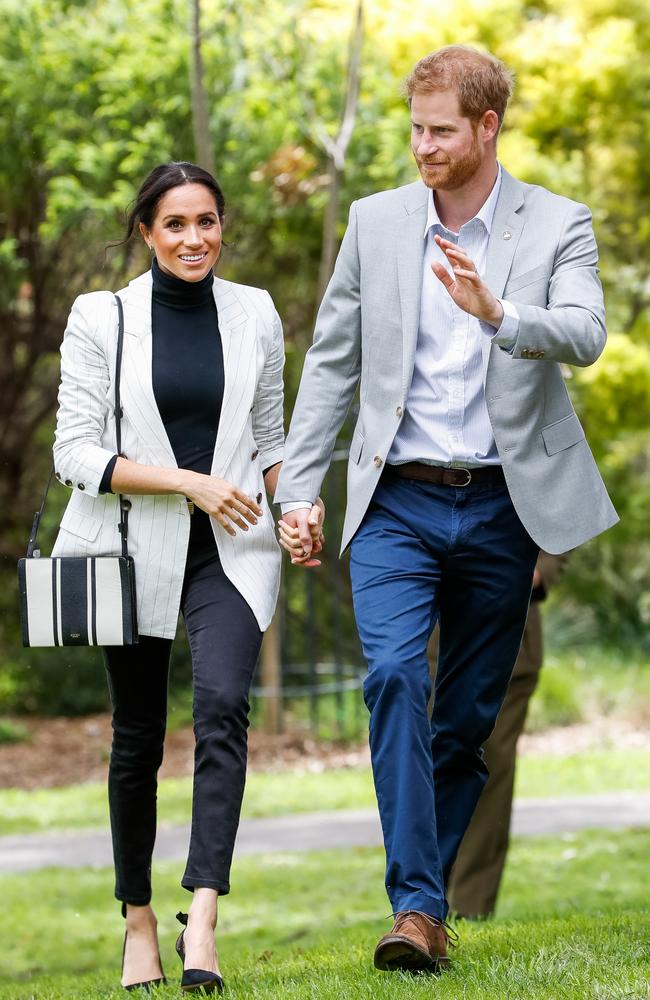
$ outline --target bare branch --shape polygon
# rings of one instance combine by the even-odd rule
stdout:
[[[361,62],[363,39],[363,0],[358,1],[355,25],[350,45],[350,53],[348,65],[346,99],[340,128],[337,137],[333,140],[328,135],[322,145],[328,155],[327,173],[329,178],[328,197],[325,213],[318,285],[318,302],[322,298],[333,271],[336,253],[340,183],[345,167],[345,159],[347,150],[354,128],[360,88]]]
[[[363,1],[359,0],[354,33],[351,41],[348,74],[348,85],[345,106],[341,128],[337,140],[343,160],[353,132],[358,102],[360,87],[360,75],[364,28],[363,15]]]

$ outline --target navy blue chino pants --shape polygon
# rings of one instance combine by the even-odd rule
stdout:
[[[481,749],[493,728],[515,662],[524,629],[538,548],[521,524],[504,484],[452,487],[395,477],[386,471],[351,545],[351,575],[356,621],[368,667],[363,694],[370,713],[370,746],[374,779],[386,851],[386,888],[394,912],[415,909],[444,920],[448,911],[445,889],[456,854],[488,776]],[[431,691],[426,645],[438,617],[440,621],[440,651],[432,720],[426,709]]]

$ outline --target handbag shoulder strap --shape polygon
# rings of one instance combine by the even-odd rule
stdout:
[[[52,465],[45,490],[39,510],[35,513],[26,552],[27,558],[32,558],[34,555],[39,556],[40,554],[39,550],[35,548],[37,539],[37,535],[41,520],[44,510],[47,497],[51,484],[54,473],[54,465]]]
[[[118,313],[118,327],[114,394],[115,406],[116,436],[117,452],[121,457],[121,416],[120,385],[122,356],[124,335],[124,322],[122,301],[116,293],[115,297]],[[36,547],[37,536],[55,469],[53,464],[51,468],[47,483],[39,510],[35,514],[26,553],[28,559],[41,554]],[[131,502],[118,493],[120,521],[118,526],[121,538],[122,556],[128,556],[128,513],[131,507]]]
[[[114,408],[116,424],[116,440],[118,456],[122,457],[121,436],[121,421],[122,415],[120,391],[121,370],[124,334],[124,322],[123,305],[120,298],[116,293],[115,298],[118,311],[118,330],[116,360],[114,402]],[[127,543],[128,531],[128,514],[131,508],[131,501],[118,494],[120,519],[119,530],[121,537],[122,555],[128,558],[128,547]]]

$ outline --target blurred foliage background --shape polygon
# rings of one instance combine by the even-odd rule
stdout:
[[[200,36],[192,36],[197,0],[3,0],[0,43],[0,711],[82,712],[105,704],[103,676],[93,652],[21,650],[18,631],[15,572],[50,464],[58,371],[58,350],[71,302],[83,290],[118,287],[148,265],[141,245],[105,249],[122,235],[125,211],[143,177],[160,161],[198,158],[197,146],[207,140],[227,201],[227,248],[219,270],[224,277],[269,288],[285,324],[287,411],[290,415],[317,305],[324,222],[333,191],[331,143],[337,135],[348,88],[348,57],[357,4],[340,0],[202,0]],[[446,43],[462,42],[490,49],[516,71],[516,91],[500,142],[500,160],[517,176],[585,202],[593,211],[608,309],[609,344],[597,366],[567,373],[572,394],[622,522],[575,554],[553,602],[551,619],[558,643],[650,647],[650,439],[650,8],[646,0],[452,0],[414,6],[409,0],[366,0],[358,100],[346,159],[337,171],[336,237],[341,239],[350,200],[416,179],[408,142],[409,122],[400,84],[418,57]],[[333,643],[348,657],[357,657],[345,572],[336,568],[336,524],[344,500],[342,467],[330,482],[329,553],[317,585],[292,576],[284,598],[284,613],[305,613],[317,632],[318,657],[328,657]],[[200,45],[207,117],[197,126],[193,52]],[[295,628],[284,652],[290,660],[303,661],[317,640]],[[44,532],[51,538],[68,493],[56,488]],[[179,679],[187,680],[186,654],[179,653]]]

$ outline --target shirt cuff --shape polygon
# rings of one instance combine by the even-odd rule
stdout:
[[[293,502],[283,502],[280,506],[282,515],[298,509],[310,509],[314,505],[309,501],[297,501]]]
[[[112,476],[118,456],[116,453],[109,461],[104,471],[99,487],[99,494],[112,493],[111,484]]]
[[[480,321],[481,330],[493,340],[502,349],[508,353],[512,353],[519,334],[520,317],[515,305],[510,301],[503,299],[499,299],[504,313],[500,326],[496,328],[492,325],[484,321]]]

